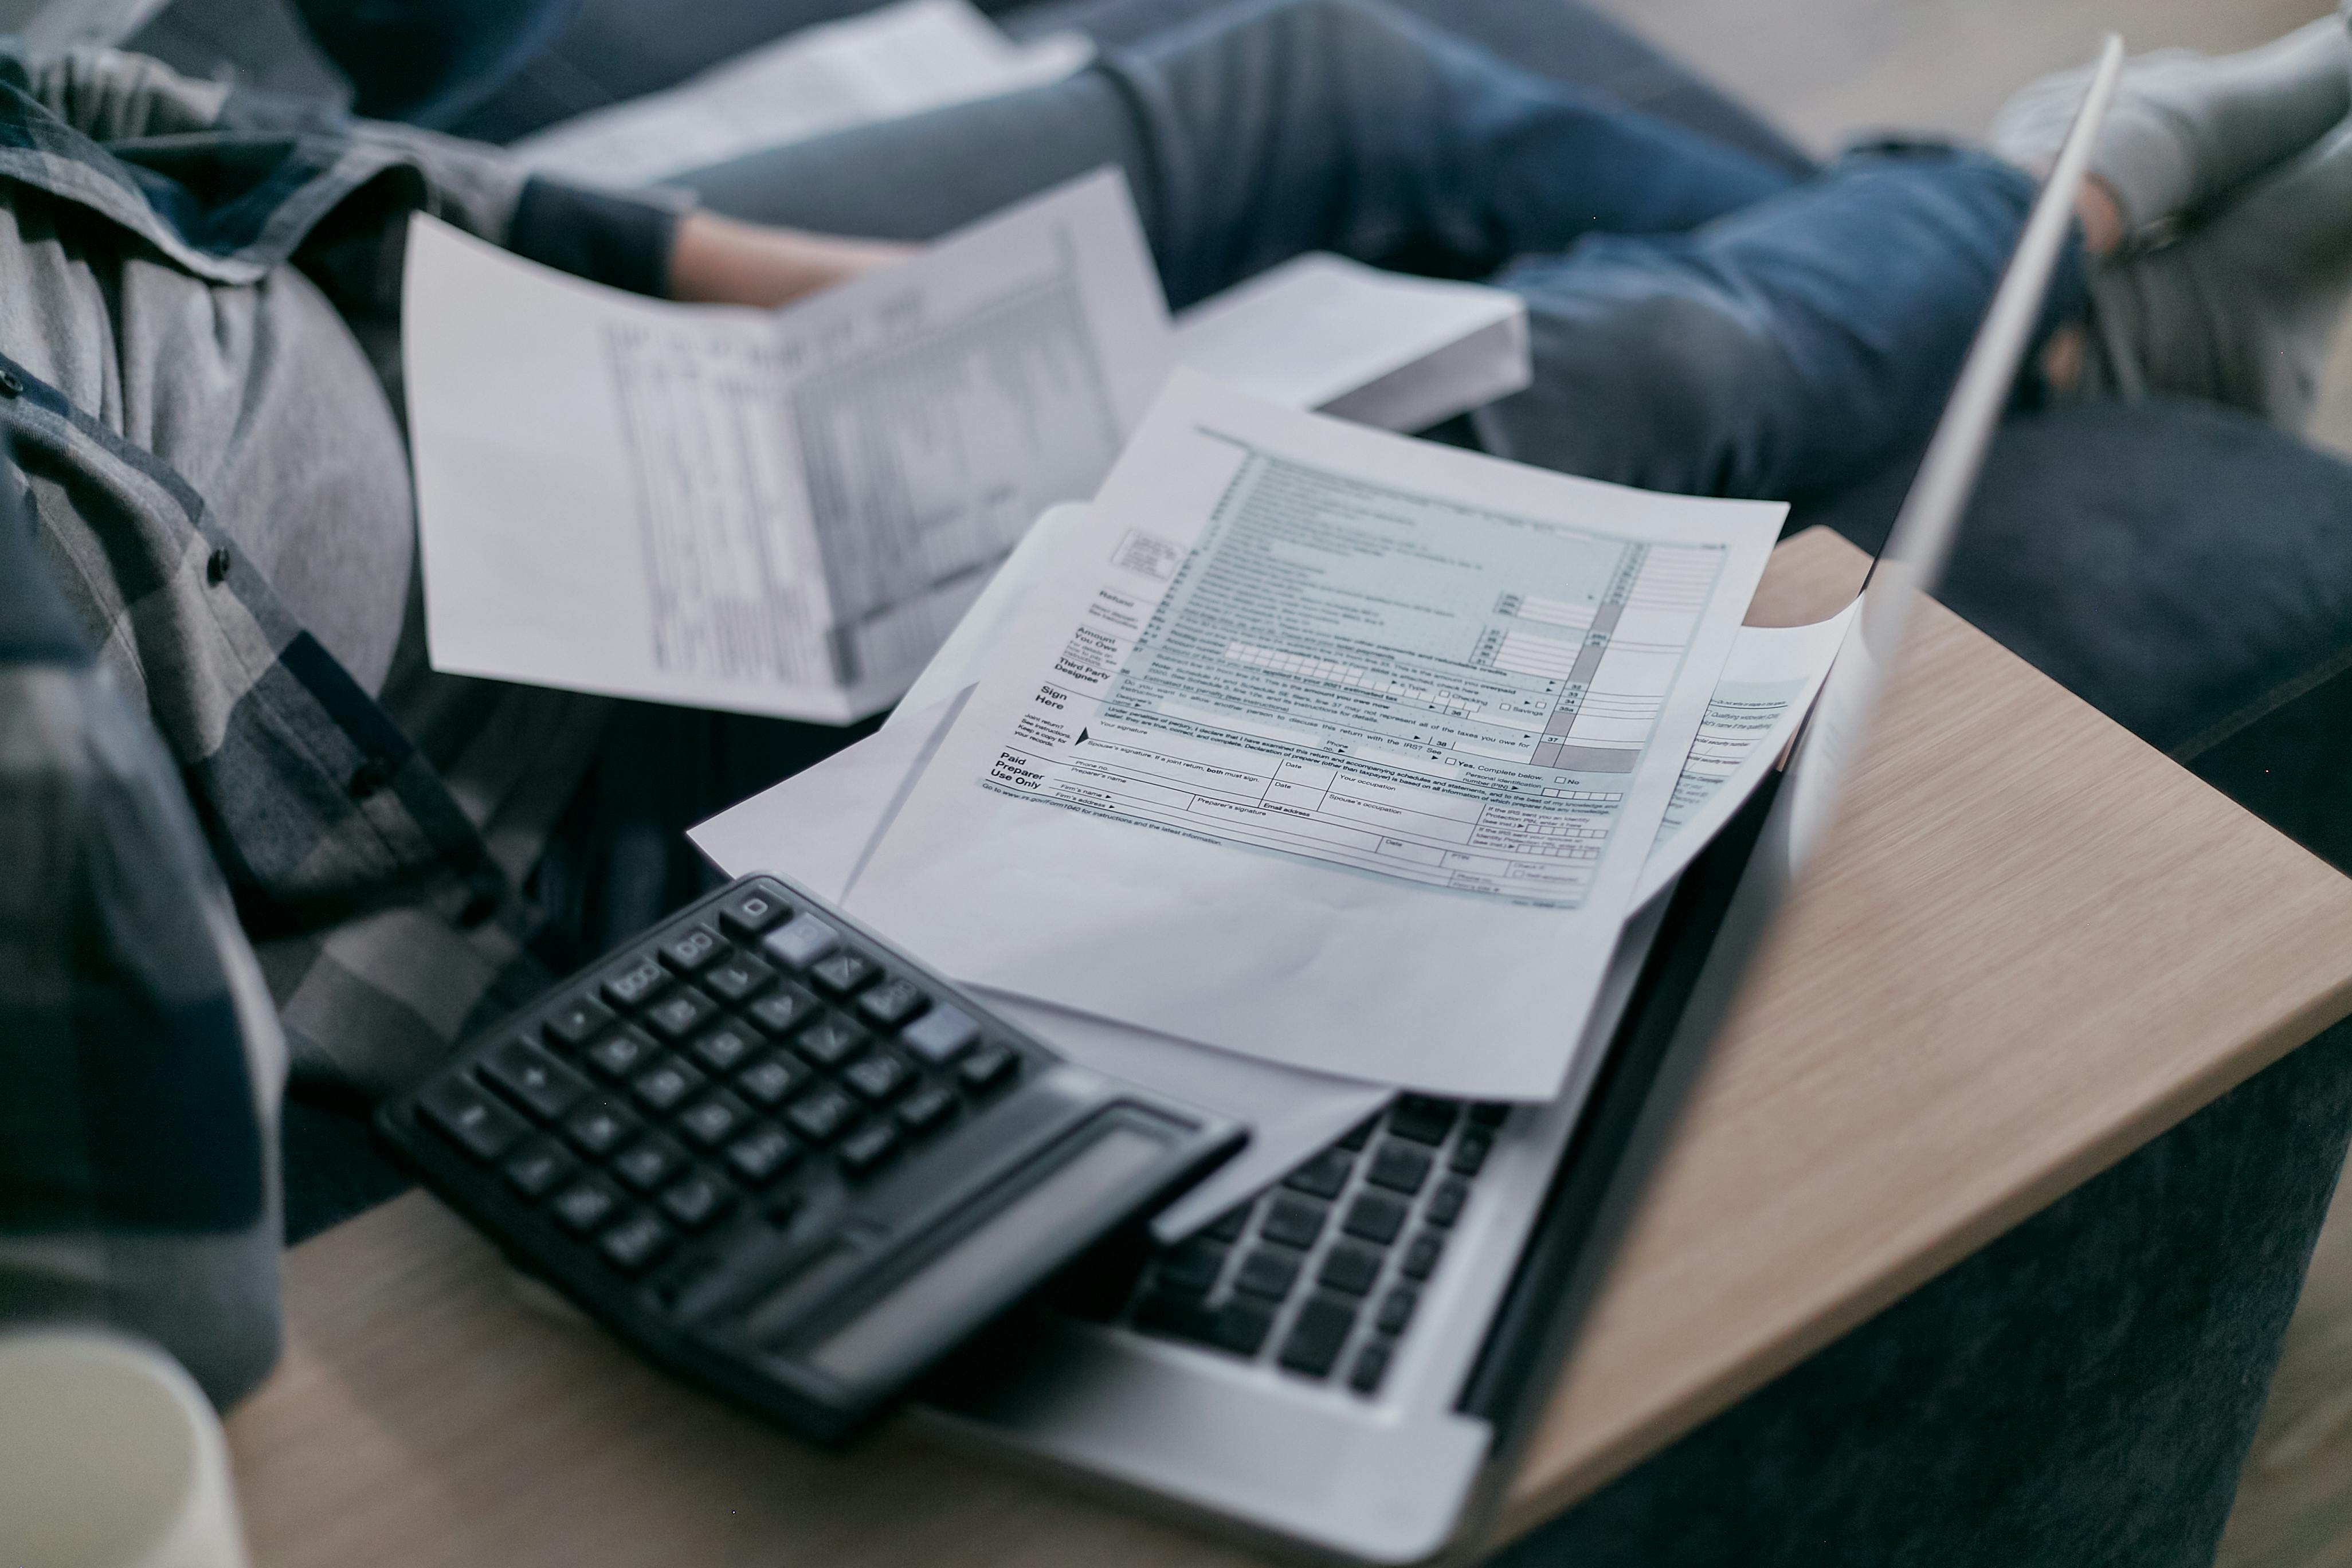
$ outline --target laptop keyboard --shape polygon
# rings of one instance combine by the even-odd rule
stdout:
[[[1408,1095],[1294,1171],[1285,1181],[1174,1247],[1161,1249],[1113,1310],[1086,1314],[1124,1323],[1138,1331],[1275,1365],[1289,1374],[1323,1383],[1340,1382],[1360,1395],[1376,1394],[1468,1201],[1509,1107]]]

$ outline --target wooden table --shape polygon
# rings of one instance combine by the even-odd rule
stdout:
[[[2352,1010],[2352,885],[1942,609],[1930,607],[1891,695],[1882,738],[1818,870],[1785,913],[1643,1197],[1506,1510],[1516,1532],[1571,1504]],[[600,1334],[523,1306],[490,1249],[429,1198],[412,1194],[297,1248],[287,1265],[290,1343],[278,1373],[229,1424],[247,1526],[259,1565],[478,1565],[994,1563],[1202,1564],[1250,1561],[1238,1550],[898,1426],[848,1458],[817,1457],[645,1369]],[[1791,625],[1833,612],[1860,581],[1862,556],[1820,530],[1782,545],[1751,620]]]

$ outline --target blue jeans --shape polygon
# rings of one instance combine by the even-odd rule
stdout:
[[[1919,442],[1934,424],[2034,194],[2025,174],[1974,153],[1925,148],[1861,153],[1805,182],[1694,134],[1522,70],[1375,0],[1265,0],[1145,41],[1063,82],[744,157],[684,179],[716,211],[836,233],[926,239],[1107,162],[1121,165],[1134,188],[1171,301],[1180,307],[1309,248],[1439,275],[1487,279],[1523,296],[1530,313],[1535,384],[1479,416],[1480,437],[1501,454],[1569,472],[1683,492],[1777,498],[1854,479]],[[2053,315],[2073,309],[2079,284],[2070,268]]]

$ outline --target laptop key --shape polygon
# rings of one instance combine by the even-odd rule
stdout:
[[[1359,1194],[1350,1205],[1342,1226],[1349,1235],[1383,1246],[1392,1242],[1401,1231],[1409,1212],[1408,1205],[1385,1194],[1367,1191]]]
[[[1311,1247],[1321,1234],[1328,1213],[1327,1205],[1286,1194],[1278,1196],[1270,1208],[1261,1228],[1261,1236],[1265,1240],[1303,1249]]]
[[[1336,1147],[1350,1152],[1360,1152],[1367,1144],[1377,1123],[1376,1118],[1360,1124],[1338,1141]]]
[[[1461,1175],[1475,1176],[1482,1168],[1491,1150],[1491,1138],[1483,1131],[1466,1131],[1457,1142],[1451,1158],[1451,1169]]]
[[[1235,1279],[1235,1290],[1277,1302],[1286,1299],[1298,1279],[1305,1255],[1288,1247],[1263,1246],[1250,1252]]]
[[[1336,1149],[1324,1151],[1285,1178],[1284,1185],[1325,1200],[1336,1197],[1344,1187],[1353,1168],[1353,1162],[1347,1153]]]
[[[1384,1263],[1383,1254],[1356,1242],[1342,1241],[1335,1245],[1326,1256],[1318,1276],[1318,1284],[1356,1296],[1367,1295],[1377,1281]]]
[[[1411,1287],[1400,1285],[1391,1289],[1383,1300],[1375,1317],[1375,1327],[1381,1333],[1393,1336],[1402,1333],[1411,1321],[1417,1305],[1418,1292]]]
[[[1444,1249],[1444,1237],[1439,1232],[1425,1229],[1417,1235],[1407,1249],[1400,1269],[1406,1278],[1418,1281],[1426,1279],[1433,1271]]]
[[[1355,1325],[1355,1305],[1340,1297],[1319,1293],[1309,1298],[1300,1310],[1276,1360],[1286,1369],[1318,1379],[1328,1375]]]
[[[1246,1228],[1251,1214],[1251,1205],[1245,1204],[1228,1211],[1202,1230],[1202,1235],[1215,1240],[1229,1244],[1239,1239]]]
[[[1428,1223],[1434,1226],[1450,1227],[1458,1218],[1467,1200],[1469,1190],[1468,1184],[1460,1177],[1448,1177],[1433,1193],[1423,1215]]]
[[[1195,1238],[1175,1247],[1160,1259],[1155,1274],[1155,1283],[1161,1288],[1189,1294],[1205,1295],[1213,1288],[1222,1274],[1228,1257],[1227,1247]]]
[[[1264,1346],[1276,1321],[1273,1310],[1248,1300],[1235,1299],[1216,1310],[1212,1327],[1212,1342],[1219,1348],[1247,1357],[1255,1357]]]
[[[1417,1142],[1433,1145],[1441,1143],[1452,1129],[1460,1112],[1457,1103],[1423,1095],[1402,1095],[1389,1113],[1389,1130],[1397,1136]]]
[[[1433,1155],[1423,1149],[1392,1140],[1382,1143],[1374,1154],[1367,1179],[1374,1184],[1409,1195],[1417,1194],[1425,1183],[1433,1163]]]
[[[1358,1394],[1370,1394],[1376,1392],[1384,1377],[1391,1357],[1390,1346],[1382,1342],[1375,1341],[1363,1346],[1355,1359],[1349,1374],[1349,1384]]]

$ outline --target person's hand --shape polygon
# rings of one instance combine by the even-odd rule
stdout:
[[[917,247],[897,242],[848,238],[744,223],[698,211],[688,214],[678,224],[669,266],[669,296],[679,300],[772,307],[805,296],[911,254]]]

